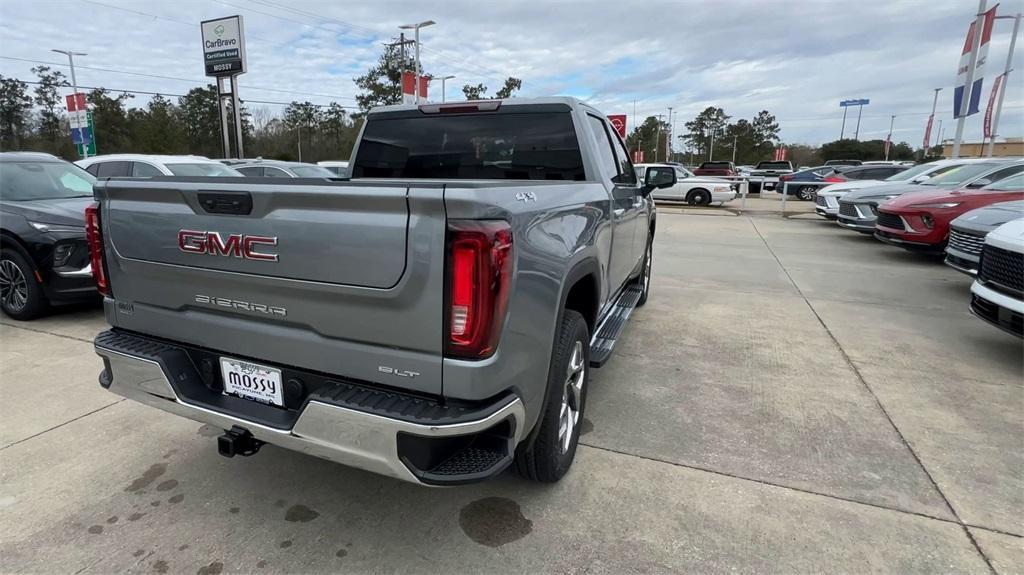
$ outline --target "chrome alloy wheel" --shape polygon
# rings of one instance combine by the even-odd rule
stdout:
[[[12,312],[18,312],[25,308],[28,300],[28,292],[27,281],[19,266],[12,260],[5,259],[0,261],[0,302]]]
[[[568,366],[559,417],[558,441],[562,454],[566,453],[570,447],[574,431],[578,423],[581,409],[582,393],[582,388],[585,375],[585,360],[582,341],[576,341],[573,346]]]

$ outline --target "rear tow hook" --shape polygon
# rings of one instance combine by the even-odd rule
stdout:
[[[236,455],[243,456],[251,456],[258,452],[264,442],[254,438],[248,430],[238,426],[234,426],[229,430],[225,430],[225,433],[218,437],[218,451],[220,455],[230,458]]]

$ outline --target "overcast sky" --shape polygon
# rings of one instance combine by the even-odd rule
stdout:
[[[241,77],[242,99],[287,102],[295,99],[355,106],[353,79],[370,67],[401,24],[433,19],[437,24],[422,31],[422,66],[430,74],[458,76],[448,82],[449,99],[459,98],[461,84],[481,82],[495,90],[509,74],[523,79],[522,96],[571,95],[591,102],[607,114],[624,113],[641,117],[676,110],[676,129],[708,105],[721,106],[733,118],[750,117],[765,108],[778,117],[784,142],[819,144],[839,137],[842,115],[839,100],[870,97],[860,127],[861,139],[883,138],[895,113],[894,140],[920,145],[934,89],[941,87],[936,125],[941,118],[946,138],[953,136],[952,88],[966,31],[978,4],[972,0],[689,2],[623,1],[612,2],[443,1],[169,0],[0,0],[0,74],[30,80],[33,65],[66,62],[52,47],[89,53],[75,60],[79,85],[178,94],[204,83],[199,21],[238,13],[245,17],[249,72]],[[980,140],[983,113],[993,77],[1003,70],[1013,21],[1001,20],[996,23],[986,68],[981,113],[967,119],[966,139]],[[1007,136],[1024,136],[1024,83],[1018,70],[1007,94],[1000,133]],[[1002,3],[1000,15],[1023,9],[1020,0]],[[1024,42],[1018,43],[1014,60],[1024,67]],[[847,135],[852,135],[856,120],[854,108],[847,121]],[[431,96],[439,98],[440,85],[431,85]],[[133,104],[144,104],[149,97],[137,96]]]

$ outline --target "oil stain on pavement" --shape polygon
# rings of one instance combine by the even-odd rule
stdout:
[[[211,564],[202,567],[197,571],[197,575],[219,575],[223,570],[223,563],[219,562],[212,562]]]
[[[157,485],[156,490],[161,492],[166,491],[173,489],[178,486],[179,482],[173,478],[168,480],[164,481]]]
[[[291,522],[299,522],[304,523],[312,521],[319,517],[319,513],[301,504],[291,506],[286,512],[284,520]]]
[[[125,490],[128,492],[137,492],[148,486],[166,471],[166,464],[162,463],[156,463],[144,472],[143,475],[135,479]]]
[[[498,547],[525,537],[532,531],[532,521],[524,517],[518,503],[510,499],[499,497],[487,497],[472,502],[461,509],[459,520],[460,526],[466,535],[479,544],[491,547]]]

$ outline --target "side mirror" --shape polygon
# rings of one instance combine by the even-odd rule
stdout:
[[[677,176],[674,168],[665,166],[652,166],[647,169],[645,176],[644,187],[651,190],[661,188],[669,188],[677,183]]]
[[[922,183],[923,182],[931,178],[931,176],[927,175],[920,175],[915,177],[911,180],[911,181],[916,184]]]
[[[988,178],[982,178],[973,182],[966,187],[971,188],[981,188],[986,186],[992,183],[992,180]]]

